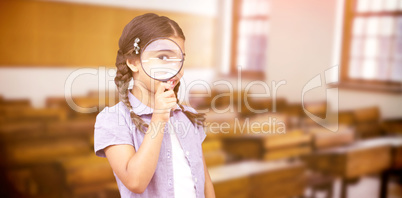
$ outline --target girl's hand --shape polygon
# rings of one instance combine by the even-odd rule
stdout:
[[[154,111],[153,118],[158,120],[159,121],[167,122],[169,120],[170,114],[171,109],[176,105],[176,100],[177,102],[176,96],[170,84],[166,83],[161,83],[156,92],[155,91],[155,96]],[[166,92],[165,89],[169,89]]]

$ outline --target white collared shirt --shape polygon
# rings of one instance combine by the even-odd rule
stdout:
[[[192,178],[191,170],[187,160],[184,152],[179,142],[173,126],[170,119],[168,123],[169,129],[169,133],[171,138],[172,148],[172,156],[173,170],[174,190],[175,198],[191,198],[196,197],[195,186],[194,182]]]

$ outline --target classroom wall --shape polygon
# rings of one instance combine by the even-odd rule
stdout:
[[[289,102],[300,102],[302,89],[307,83],[310,80],[318,74],[322,73],[327,69],[335,65],[332,61],[333,39],[335,32],[334,21],[335,23],[335,0],[328,0],[324,1],[316,0],[299,0],[295,1],[285,0],[272,0],[272,14],[270,26],[268,64],[266,71],[268,81],[276,81],[285,80],[286,84],[279,89],[278,96],[286,97]],[[325,94],[322,92],[326,90],[325,86],[312,90],[306,96],[306,101],[320,101],[325,99]]]
[[[36,67],[41,66],[56,67],[90,67],[105,66],[114,67],[118,46],[118,40],[125,25],[135,17],[150,12],[156,12],[155,9],[132,9],[99,5],[82,4],[48,1],[36,1],[19,0],[15,1],[0,1],[0,23],[1,27],[0,38],[4,38],[0,44],[0,66],[31,66]],[[214,34],[215,20],[213,16],[177,12],[157,11],[159,15],[166,16],[176,21],[181,27],[186,36],[185,51],[188,56],[186,60],[186,66],[190,68],[207,68],[212,66],[214,59],[214,52],[210,47],[214,42]]]
[[[325,85],[324,76],[324,71],[333,66],[339,65],[340,61],[339,53],[340,47],[337,42],[337,38],[339,39],[341,28],[337,22],[342,21],[342,12],[339,12],[338,8],[343,6],[343,0],[327,0],[323,1],[317,0],[272,0],[272,12],[268,59],[268,65],[266,69],[268,82],[275,81],[286,80],[286,85],[282,86],[278,89],[278,96],[284,97],[291,102],[301,102],[302,91],[307,82],[318,74],[321,74],[323,86],[312,90],[306,93],[305,98],[305,102],[326,100],[326,89],[331,87]],[[382,118],[391,118],[402,117],[402,95],[381,92],[370,92],[358,90],[339,89],[338,98],[328,98],[333,107],[338,101],[339,105],[339,110],[350,110],[373,106],[380,106]]]
[[[215,44],[215,27],[217,2],[213,0],[196,0],[191,2],[183,0],[175,0],[168,3],[162,0],[138,1],[140,0],[126,1],[120,0],[110,1],[71,0],[65,1],[31,1],[23,0],[13,1],[0,1],[0,39],[0,95],[7,99],[30,98],[34,107],[43,107],[47,97],[60,97],[68,92],[76,96],[82,96],[93,90],[114,89],[113,77],[115,73],[114,64],[118,47],[118,40],[124,27],[133,17],[148,12],[155,12],[169,17],[178,22],[183,30],[187,40],[185,46],[187,55],[185,65],[188,79],[209,79],[212,68],[215,64],[214,50],[210,47]],[[103,69],[112,71],[106,73],[107,79],[101,74]],[[66,82],[78,73],[83,73],[70,82]],[[71,86],[71,91],[64,89]]]

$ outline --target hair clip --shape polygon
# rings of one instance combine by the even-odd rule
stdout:
[[[140,41],[139,37],[138,39],[137,37],[134,42],[134,47],[136,54],[140,54],[139,53],[140,48],[138,44]]]

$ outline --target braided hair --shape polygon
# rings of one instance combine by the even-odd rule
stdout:
[[[127,58],[134,59],[139,59],[140,54],[136,54],[133,47],[134,39],[138,37],[142,40],[139,44],[140,48],[145,46],[144,45],[153,38],[176,36],[185,40],[185,37],[182,30],[176,22],[164,16],[159,16],[152,13],[149,13],[135,17],[125,27],[119,40],[119,49],[117,55],[115,64],[117,68],[116,75],[114,80],[118,90],[120,100],[123,102],[130,111],[130,116],[133,123],[141,132],[145,133],[149,125],[143,121],[141,117],[134,113],[133,108],[130,103],[128,97],[128,89],[129,83],[133,77],[131,71],[126,62]],[[203,113],[195,113],[188,111],[179,103],[179,99],[177,98],[180,82],[179,82],[174,89],[177,101],[177,103],[189,120],[195,125],[204,125],[205,118]]]

